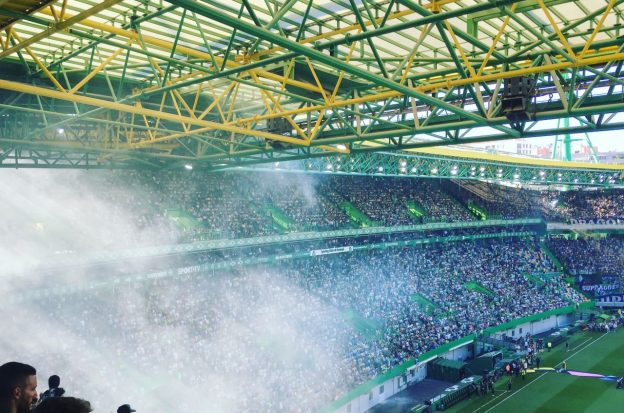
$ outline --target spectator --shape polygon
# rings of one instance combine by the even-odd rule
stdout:
[[[124,404],[120,406],[119,406],[117,410],[117,413],[127,413],[136,412],[136,410],[132,409],[130,405],[128,404]]]
[[[48,378],[49,389],[44,392],[40,395],[40,400],[43,401],[48,398],[60,397],[64,395],[65,391],[64,389],[60,387],[60,377],[57,375],[53,375]]]
[[[44,400],[34,409],[33,413],[88,413],[93,411],[91,405],[88,401],[72,397],[49,397]]]
[[[29,365],[17,362],[10,362],[0,366],[0,411],[11,413],[27,413],[37,400],[37,393],[36,389],[37,385],[36,369]]]

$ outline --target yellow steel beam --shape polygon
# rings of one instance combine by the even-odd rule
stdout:
[[[260,91],[264,103],[266,108],[269,113],[283,113],[283,109],[279,103],[279,99],[275,99],[270,92],[261,88]],[[304,140],[309,141],[309,137],[305,133],[289,116],[284,117],[288,123],[291,125]],[[254,74],[252,74],[252,78],[256,83],[260,84],[261,82],[259,78]],[[274,110],[279,108],[279,111]]]
[[[227,95],[231,89],[236,85],[233,81],[229,86],[225,88],[221,95],[217,96],[217,98],[213,100],[209,106],[200,114],[198,118],[202,119],[206,116],[218,105],[219,105],[220,100]]]
[[[430,23],[425,26],[422,30],[420,35],[407,58],[407,62],[404,67],[402,75],[399,82],[400,84],[404,84],[409,74],[411,67],[419,49],[422,44],[430,32],[434,25]],[[400,66],[394,74],[395,77],[398,72]]]
[[[608,55],[585,59],[581,59],[574,62],[565,62],[536,67],[531,67],[504,72],[492,73],[485,75],[478,74],[465,79],[458,79],[450,78],[414,87],[416,91],[426,92],[441,88],[448,88],[475,83],[492,81],[520,75],[552,70],[559,70],[591,64],[597,64],[622,59],[622,54],[617,53]],[[391,91],[374,94],[352,99],[333,101],[326,104],[306,107],[299,109],[284,111],[278,111],[264,115],[230,121],[227,125],[243,125],[265,119],[300,114],[308,112],[318,111],[355,104],[380,100],[401,96],[398,92]],[[283,76],[259,70],[253,70],[260,76],[295,86],[322,93],[323,89],[305,82],[298,82]],[[84,19],[81,24],[131,39],[137,39],[136,33],[97,22]],[[209,55],[191,48],[178,45],[176,50],[187,55],[208,60],[211,59]],[[160,48],[171,49],[174,44],[158,39],[147,36],[143,38],[147,43]],[[239,66],[238,64],[228,60],[226,64],[233,67]],[[200,119],[209,112],[205,110]],[[360,29],[358,24],[355,29]],[[48,10],[42,10],[45,14]],[[216,59],[222,62],[221,58]]]
[[[624,53],[610,53],[610,54],[581,59],[571,62],[567,61],[494,73],[472,77],[454,79],[442,80],[414,87],[413,89],[420,92],[428,92],[439,89],[450,89],[454,87],[477,83],[489,82],[522,75],[581,67],[607,63],[614,61],[624,60]],[[314,105],[273,114],[259,115],[248,118],[237,119],[236,123],[241,124],[251,121],[257,121],[282,116],[301,114],[308,112],[342,107],[351,105],[383,100],[396,97],[402,96],[401,92],[391,91],[386,91],[370,95],[344,100],[337,100],[326,105]]]
[[[37,65],[44,73],[46,76],[54,85],[58,90],[64,92],[65,90],[63,87],[50,72],[33,51],[30,47],[26,46],[24,48],[26,51]],[[16,31],[12,29],[11,34],[18,42],[21,42],[21,39]]]
[[[503,23],[499,29],[498,32],[493,41],[492,44],[483,60],[481,65],[477,72],[477,75],[481,75],[487,65],[487,63],[493,53],[509,22],[511,17],[512,16],[508,15],[503,22]],[[514,3],[511,7],[511,12],[514,13],[518,3]]]
[[[334,101],[339,90],[341,84],[343,80],[345,73],[343,69],[341,72],[340,70],[339,76],[333,91],[329,99],[330,101]],[[350,46],[349,51],[345,60],[346,63],[349,63],[351,59],[357,42],[352,42],[354,43]]]
[[[355,31],[361,31],[363,27],[358,23],[357,23],[338,29],[329,31],[324,33],[301,40],[298,44],[306,44],[313,43],[317,41],[327,39],[337,35],[340,35]],[[274,47],[256,53],[250,57],[244,57],[248,59],[256,60],[263,56],[273,54],[285,49],[282,47]],[[389,21],[410,15],[416,13],[414,10],[408,9],[393,13],[388,16],[387,21]],[[425,8],[430,9],[452,3],[455,3],[461,0],[438,0],[424,5],[422,6]],[[366,27],[373,26],[373,21],[367,19],[364,23]],[[374,20],[375,24],[379,24],[384,20],[381,17]]]
[[[450,33],[451,37],[456,48],[459,53],[461,58],[470,74],[471,77],[476,77],[476,73],[469,60],[465,53],[461,44],[457,38],[451,25],[449,21],[445,20],[444,23],[448,32]]]
[[[246,136],[250,136],[257,137],[299,145],[307,145],[307,142],[300,139],[291,138],[276,134],[244,128],[227,124],[223,124],[190,117],[186,117],[167,112],[158,111],[130,105],[68,93],[21,83],[0,79],[0,89],[9,90],[22,93],[41,96],[97,107],[129,113],[163,119],[181,123],[186,123],[215,130],[222,130]],[[149,145],[152,141],[142,141],[135,144],[136,147]]]
[[[582,169],[586,170],[599,169],[618,171],[624,171],[624,165],[618,164],[593,163],[581,162],[563,161],[546,159],[528,158],[524,158],[507,155],[502,155],[480,152],[481,151],[460,150],[448,148],[420,148],[418,149],[409,149],[408,152],[442,156],[464,158],[478,160],[518,164],[532,166],[552,167],[570,169]]]
[[[334,152],[344,154],[350,154],[351,151],[348,149],[347,148],[343,149],[332,146],[326,145],[320,145],[316,148],[322,149],[326,151]]]
[[[469,79],[446,80],[418,86],[416,90],[425,92],[441,88],[449,88],[455,86],[462,86],[467,84],[501,79],[541,71],[533,67],[506,72],[502,72],[467,78]],[[323,89],[305,82],[300,82],[272,73],[257,69],[253,69],[255,73],[262,77],[288,84],[322,94]],[[105,24],[86,19],[80,24],[110,33],[131,39],[137,39],[138,35],[134,32],[118,28]],[[179,45],[175,48],[179,52],[193,57],[200,58],[210,61],[210,55],[194,49]],[[359,98],[359,103],[400,96],[397,92],[384,92]],[[148,36],[143,36],[145,43],[161,48],[170,50],[174,47],[172,43]],[[562,63],[557,67],[548,69],[558,70],[585,65],[585,59],[575,63],[571,62]],[[323,108],[336,107],[357,103],[351,100],[331,102]],[[597,62],[605,62],[617,60],[617,56],[598,59]],[[229,67],[236,67],[240,65],[229,60],[225,63]],[[273,113],[264,119],[283,115],[279,113]],[[215,57],[218,63],[223,61],[220,57]],[[354,30],[360,29],[359,25],[354,25]],[[49,14],[49,10],[45,9],[40,11]],[[319,107],[312,107],[315,111]],[[306,112],[305,107],[301,113]]]
[[[311,62],[309,58],[306,55],[305,60],[317,85],[321,91],[322,97],[326,104],[329,104],[329,100],[325,91],[321,83]]]
[[[546,16],[550,23],[553,28],[557,34],[561,42],[570,56],[574,57],[574,53],[569,43],[559,28],[557,24],[551,14],[549,10],[546,6],[543,0],[537,0],[542,10]]]
[[[602,27],[608,15],[615,4],[615,0],[610,0],[604,14],[603,14],[601,18],[595,27],[590,37],[587,41],[584,47],[579,55],[581,58],[585,55],[589,47]]]
[[[138,42],[143,39],[144,43],[166,50],[171,51],[174,47],[173,43],[155,37],[144,35],[139,36],[136,32],[120,28],[107,24],[87,19],[82,19],[79,24]],[[314,92],[321,93],[319,88],[308,83],[286,78],[283,76],[260,69],[252,69],[253,72],[262,77]],[[204,60],[208,62],[212,61],[210,54],[185,46],[178,44],[175,49],[177,53]],[[242,65],[231,60],[226,60],[226,67],[231,68],[236,68]],[[223,63],[224,59],[218,56],[213,56],[218,65]],[[43,9],[39,12],[50,15],[50,10]]]
[[[49,37],[55,33],[66,29],[79,22],[83,21],[87,18],[111,7],[124,0],[106,0],[101,3],[61,22],[51,24],[49,28],[12,47],[0,52],[0,59],[10,55],[24,48]],[[52,12],[47,9],[42,9],[41,12],[51,15],[53,15]]]
[[[53,17],[56,23],[58,23],[60,19],[59,20],[59,15],[57,14],[55,9],[53,3],[50,3],[49,6],[50,9]]]
[[[588,66],[607,63],[624,59],[624,53],[613,53],[605,55],[588,58],[578,59],[574,62],[567,61],[545,65],[512,70],[473,77],[448,81],[435,82],[422,86],[416,89],[428,90],[432,90],[440,88],[448,88],[456,86],[462,86],[470,83],[491,81],[530,74],[553,70],[562,70],[572,68],[579,68],[584,66]]]
[[[107,65],[125,50],[120,48],[114,52],[99,65],[94,69],[86,76],[77,83],[69,92],[71,94],[75,93],[79,90],[90,80],[104,69]],[[130,40],[127,44],[130,44]]]
[[[329,31],[324,33],[301,40],[298,44],[306,44],[313,43],[317,41],[327,39],[337,35],[345,34],[350,32],[363,30],[360,24],[356,23],[339,29]],[[249,57],[244,57],[247,59],[256,60],[263,56],[276,53],[285,49],[282,47],[275,47],[258,52]],[[461,0],[436,0],[438,1],[428,3],[422,6],[427,9],[433,9],[447,4],[459,2]],[[393,13],[388,16],[387,21],[389,21],[408,16],[417,12],[413,11],[415,10],[408,9]],[[366,27],[373,26],[373,21],[367,19],[364,23]],[[381,17],[374,20],[375,24],[379,24],[384,20]]]
[[[357,23],[314,36],[301,40],[298,44],[306,44],[313,43],[317,41],[333,37],[333,36],[345,34],[350,32],[362,30],[362,27]],[[257,60],[264,56],[286,50],[282,47],[274,47],[269,49],[258,52],[251,56],[245,58],[252,60]],[[398,12],[392,13],[387,20],[391,20],[410,15],[416,12],[412,10],[408,9]],[[365,20],[365,26],[372,26],[373,22],[369,20]],[[382,22],[383,18],[379,18],[374,21],[378,24]]]
[[[226,119],[229,122],[234,114],[235,104],[238,97],[238,93],[240,89],[240,83],[235,83],[236,85],[234,90],[231,96]]]
[[[63,20],[65,16],[67,3],[68,0],[63,0],[63,1],[60,14],[59,17],[60,20]]]

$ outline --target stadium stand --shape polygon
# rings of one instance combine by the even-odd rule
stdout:
[[[401,248],[314,257],[266,266],[237,267],[232,271],[200,276],[189,276],[138,282],[134,285],[41,299],[38,304],[56,323],[39,327],[42,335],[47,328],[63,328],[80,342],[88,340],[94,352],[101,351],[131,363],[134,369],[147,376],[163,376],[162,365],[169,365],[174,379],[184,385],[205,385],[219,393],[218,381],[234,380],[245,389],[246,398],[220,402],[234,404],[240,409],[267,412],[313,411],[344,392],[410,358],[470,333],[517,318],[582,301],[583,297],[567,286],[561,277],[552,278],[545,285],[537,285],[524,277],[524,273],[551,272],[554,267],[533,239],[507,239],[430,245],[418,248]],[[58,343],[58,354],[35,354],[41,363],[63,366],[63,356],[73,343]],[[322,354],[341,354],[340,360],[312,365],[306,362],[307,358],[318,360]],[[174,346],[181,336],[192,343],[193,353],[187,354]],[[76,380],[75,386],[85,385],[78,370],[64,373]],[[230,329],[227,343],[221,342],[224,330],[236,326],[233,337]],[[414,296],[425,297],[433,306],[420,306]],[[245,379],[249,370],[262,377],[261,381]],[[73,365],[93,364],[93,360],[74,360]],[[102,374],[116,376],[112,368],[102,368]],[[218,372],[218,377],[200,372]],[[276,299],[280,301],[276,311],[274,304]],[[262,352],[263,357],[249,356]],[[96,334],[105,330],[112,334]]]
[[[562,262],[568,272],[572,274],[600,274],[623,275],[622,270],[624,267],[624,238],[616,236],[599,239],[566,239],[559,237],[550,237],[548,241],[548,246]]]

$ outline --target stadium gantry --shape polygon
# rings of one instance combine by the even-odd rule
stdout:
[[[562,159],[569,162],[571,136],[580,135],[589,141],[593,132],[618,131],[624,128],[624,77],[622,73],[624,38],[621,32],[622,0],[537,0],[343,0],[323,1],[301,0],[157,0],[0,0],[0,166],[55,168],[170,168],[185,165],[212,170],[296,160],[294,169],[349,173],[381,173],[394,169],[396,175],[428,176],[604,186],[620,186],[624,180],[621,166],[592,163],[572,163],[474,153],[466,149],[466,144],[522,138],[561,136]],[[334,167],[351,162],[357,167]],[[454,150],[432,148],[453,145]]]

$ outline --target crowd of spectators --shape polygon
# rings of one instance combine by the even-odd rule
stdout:
[[[259,266],[243,267],[193,276],[151,280],[39,299],[27,313],[42,318],[36,329],[37,337],[48,337],[46,351],[37,351],[34,345],[28,347],[37,363],[72,378],[65,386],[79,389],[96,407],[105,405],[109,395],[131,394],[144,411],[185,411],[198,407],[213,411],[311,412],[345,392],[404,361],[463,336],[520,317],[584,300],[557,276],[542,285],[535,285],[523,274],[553,271],[553,265],[532,239],[503,239],[435,244],[412,248],[398,248],[326,255]],[[6,340],[0,345],[4,354],[14,354],[12,331],[6,331]],[[23,325],[23,312],[8,312],[10,325]],[[431,306],[418,305],[415,295],[430,301]],[[467,288],[468,283],[480,285],[481,291]],[[108,388],[94,392],[103,381]],[[28,329],[18,334],[34,333]]]
[[[131,194],[128,198],[114,191],[107,195],[111,200],[120,199],[119,209],[136,213],[142,228],[157,220],[161,227],[162,220],[179,212],[188,215],[192,223],[185,228],[183,236],[188,240],[216,238],[242,238],[279,233],[285,231],[313,231],[351,228],[353,224],[342,204],[347,201],[368,218],[376,225],[406,225],[427,222],[447,222],[468,221],[476,219],[466,207],[444,190],[438,181],[406,178],[320,175],[316,176],[311,175],[262,172],[257,173],[229,172],[217,174],[198,171],[181,172],[177,171],[140,174],[128,171],[123,175],[112,175],[109,179],[127,187]],[[277,224],[272,217],[275,211],[282,214],[290,224],[287,229]],[[415,206],[423,215],[414,214],[408,209],[410,204]]]
[[[24,355],[14,346],[26,337],[45,338],[44,352],[32,343],[27,348],[36,364],[70,377],[70,385],[101,407],[118,394],[130,394],[146,411],[174,413],[201,408],[214,411],[311,412],[356,386],[410,359],[461,337],[518,318],[585,300],[558,275],[536,284],[527,274],[553,273],[555,267],[533,238],[503,238],[476,241],[440,242],[414,247],[367,250],[289,260],[172,278],[151,279],[105,287],[105,278],[127,273],[108,263],[75,282],[94,282],[94,288],[41,297],[25,305],[29,311],[6,311],[9,327],[0,341],[1,353],[20,358]],[[129,231],[158,228],[158,241],[179,242],[180,221],[186,221],[185,238],[243,238],[280,233],[271,211],[278,211],[294,223],[295,231],[345,228],[352,224],[342,204],[347,201],[376,224],[392,226],[433,221],[454,222],[476,220],[467,207],[470,200],[503,218],[539,216],[552,220],[617,218],[623,215],[622,192],[580,191],[561,193],[501,188],[479,183],[470,191],[434,180],[380,177],[318,176],[231,172],[218,175],[199,171],[154,173],[120,172],[95,178],[90,189],[111,186],[96,201],[106,200],[99,237],[114,240],[120,226],[109,222],[133,222]],[[266,245],[188,255],[179,259],[182,265],[238,260],[315,249],[419,238],[476,235],[523,228],[484,228],[450,231],[444,230],[371,236],[355,240],[347,238],[285,245]],[[624,242],[620,236],[599,240],[549,239],[548,245],[570,273],[619,273],[624,266]],[[57,287],[72,276],[59,280],[47,276],[43,284]],[[410,203],[425,213],[421,219],[407,209]],[[41,320],[36,326],[29,325],[26,313]],[[104,381],[108,388],[92,392]],[[2,295],[14,287],[0,287]],[[75,226],[69,213],[67,227]],[[162,266],[158,260],[144,264]]]
[[[180,210],[189,214],[198,224],[192,229],[185,228],[187,239],[214,238],[242,238],[279,233],[285,231],[314,231],[347,228],[353,225],[343,204],[349,202],[375,225],[386,226],[417,224],[425,222],[446,222],[469,221],[479,219],[468,209],[471,204],[484,208],[489,218],[509,219],[535,217],[557,222],[567,222],[571,220],[624,219],[624,191],[617,190],[581,191],[532,190],[478,182],[458,184],[450,181],[372,176],[311,175],[262,172],[257,173],[229,172],[217,174],[198,171],[183,173],[175,171],[133,177],[143,186],[130,191],[135,194],[129,202],[140,205],[139,211],[144,211],[140,225],[145,226],[170,210]],[[272,217],[276,210],[290,222],[289,228],[280,227]],[[410,212],[410,205],[423,214]],[[148,196],[135,195],[147,192]]]
[[[528,217],[537,217],[554,222],[568,222],[572,220],[593,220],[624,219],[624,191],[619,189],[599,190],[573,190],[567,191],[545,190],[533,190],[516,187],[503,186],[476,181],[458,183],[454,182],[446,182],[442,185],[446,191],[453,194],[467,206],[470,201],[485,209],[490,216],[508,219]]]
[[[556,210],[558,217],[565,221],[573,219],[578,220],[595,220],[600,219],[604,220],[615,219],[624,219],[624,191],[620,190],[609,190],[607,191],[570,191],[563,193],[558,202]]]
[[[624,192],[619,190],[551,192],[504,187],[480,182],[458,184],[437,179],[400,178],[379,176],[315,175],[292,173],[242,171],[215,173],[200,171],[99,171],[86,175],[60,171],[63,175],[43,179],[17,179],[7,188],[8,192],[22,194],[8,201],[11,214],[4,225],[7,232],[24,234],[15,250],[28,250],[36,244],[44,250],[53,244],[55,255],[90,250],[116,249],[212,239],[237,239],[293,232],[330,230],[352,228],[359,225],[347,203],[360,212],[368,224],[386,226],[435,222],[460,222],[478,220],[478,216],[469,211],[471,203],[482,207],[490,218],[510,218],[541,217],[549,221],[565,222],[574,219],[624,219]],[[26,201],[41,207],[34,211],[22,207]],[[54,201],[46,194],[51,191],[63,201]],[[24,188],[27,182],[37,181],[35,185]]]
[[[620,236],[612,236],[604,238],[570,239],[552,236],[548,240],[548,246],[561,262],[567,271],[573,275],[594,274],[601,274],[619,276],[624,277],[624,238]]]
[[[382,225],[406,225],[419,223],[423,220],[409,212],[408,203],[412,202],[425,212],[424,216],[428,221],[445,222],[464,221],[475,220],[469,211],[450,196],[441,188],[438,182],[422,179],[403,179],[388,177],[364,176],[339,176],[323,180],[320,188],[322,193],[336,193],[343,197],[354,205],[372,220]]]

